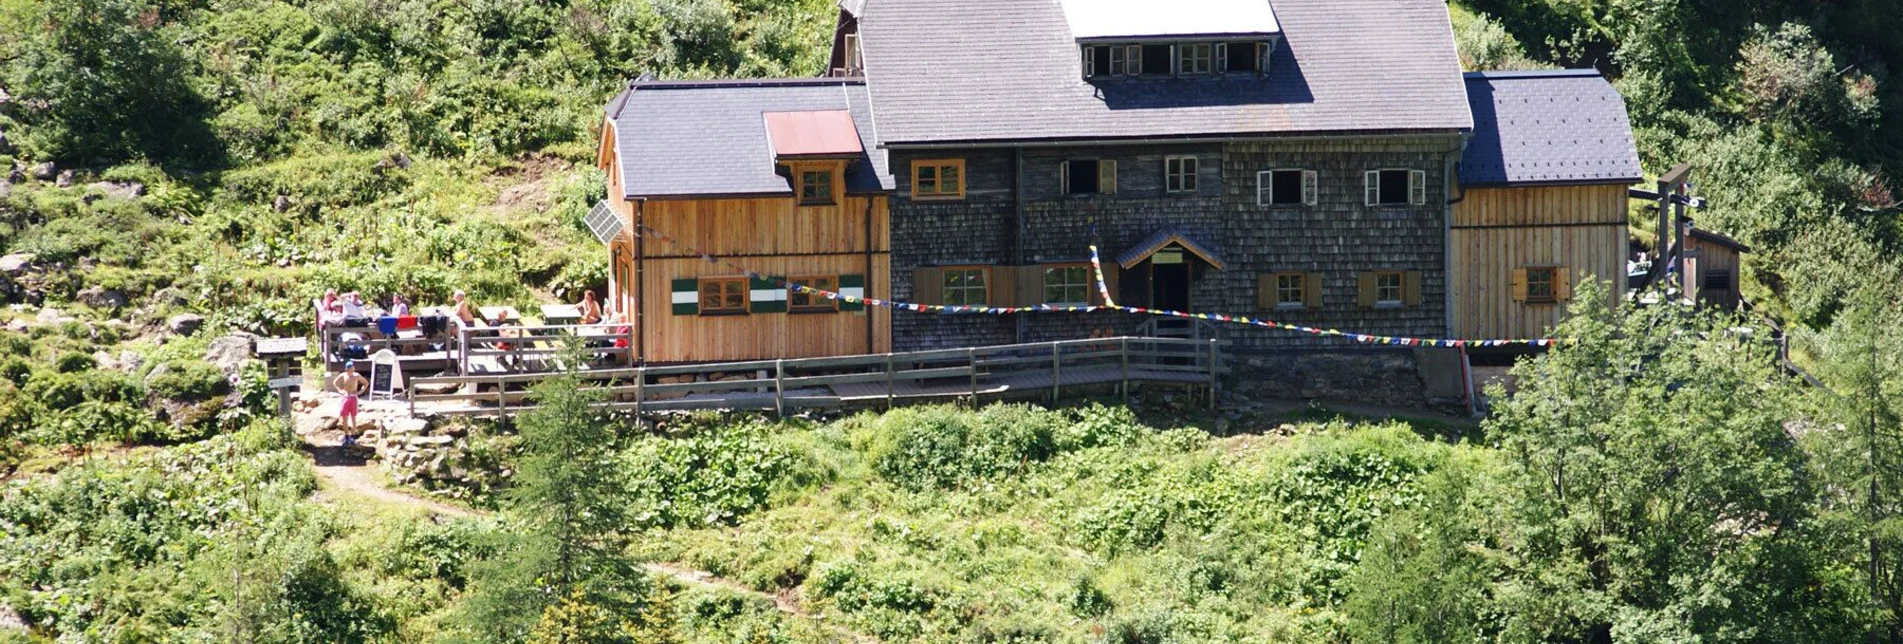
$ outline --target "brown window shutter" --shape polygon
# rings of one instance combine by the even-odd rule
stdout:
[[[1554,279],[1554,292],[1556,301],[1569,301],[1572,296],[1572,290],[1570,280],[1570,274],[1564,266],[1555,268]]]
[[[1304,277],[1304,307],[1310,310],[1319,310],[1322,302],[1322,276],[1318,273],[1306,273]]]
[[[1376,300],[1376,274],[1371,272],[1357,273],[1358,287],[1358,295],[1359,305],[1364,308],[1372,308]]]
[[[1527,275],[1527,269],[1513,269],[1511,272],[1511,295],[1514,302],[1525,303],[1528,298]]]
[[[1015,281],[1016,296],[1014,306],[1033,306],[1045,303],[1044,280],[1044,267],[1039,265],[1011,267]]]
[[[1120,270],[1115,263],[1104,263],[1102,267],[1104,286],[1103,290],[1107,290],[1113,300],[1118,297]],[[1094,282],[1091,285],[1092,296],[1091,300],[1092,304],[1102,305],[1106,304],[1102,293]]]
[[[1421,271],[1406,271],[1403,278],[1404,294],[1404,303],[1408,306],[1419,306],[1422,302],[1422,289],[1421,285],[1422,277]]]
[[[1258,309],[1265,311],[1273,309],[1276,303],[1277,293],[1275,289],[1275,275],[1271,273],[1260,273],[1257,282],[1258,293],[1257,302]]]
[[[1004,307],[1017,306],[1016,296],[1018,279],[1015,271],[1016,267],[1006,266],[991,266],[986,271],[986,305],[993,307]]]
[[[921,267],[914,270],[913,275],[913,289],[912,302],[920,304],[943,304],[942,296],[943,278],[941,269],[934,267]]]

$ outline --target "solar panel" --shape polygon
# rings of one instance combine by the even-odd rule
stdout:
[[[597,239],[603,243],[610,243],[623,231],[623,223],[617,213],[605,199],[596,204],[584,218],[584,222]]]

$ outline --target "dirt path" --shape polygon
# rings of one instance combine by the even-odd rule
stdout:
[[[336,491],[388,504],[417,508],[438,515],[462,518],[480,516],[478,512],[386,487],[377,481],[373,469],[364,458],[351,454],[333,441],[329,446],[318,445],[306,436],[304,450],[312,459],[317,476]],[[320,489],[319,494],[324,495],[328,491]]]

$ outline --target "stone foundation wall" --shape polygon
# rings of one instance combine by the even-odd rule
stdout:
[[[1460,375],[1428,367],[1428,361],[1414,349],[1326,349],[1318,350],[1243,350],[1225,356],[1231,372],[1222,384],[1227,398],[1256,399],[1314,400],[1449,411],[1464,410],[1465,401],[1457,392],[1464,391],[1454,380]]]

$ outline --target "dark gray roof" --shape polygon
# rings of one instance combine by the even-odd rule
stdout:
[[[1466,87],[1475,125],[1474,133],[1464,153],[1459,175],[1463,186],[1606,183],[1630,184],[1643,178],[1624,101],[1614,87],[1594,69],[1519,72],[1475,72],[1466,74]]]
[[[791,195],[791,186],[785,178],[775,173],[763,115],[767,112],[819,110],[850,110],[868,154],[850,165],[846,179],[848,192],[860,193],[892,189],[884,151],[879,148],[863,81],[858,79],[818,78],[814,79],[653,82],[636,82],[610,103],[606,119],[613,124],[625,198],[742,195]]]
[[[860,22],[867,77],[882,140],[891,143],[1089,139],[1358,132],[1455,131],[1472,127],[1444,0],[1274,0],[1274,11],[1284,35],[1267,79],[1083,81],[1079,51],[1058,0],[865,0]]]

